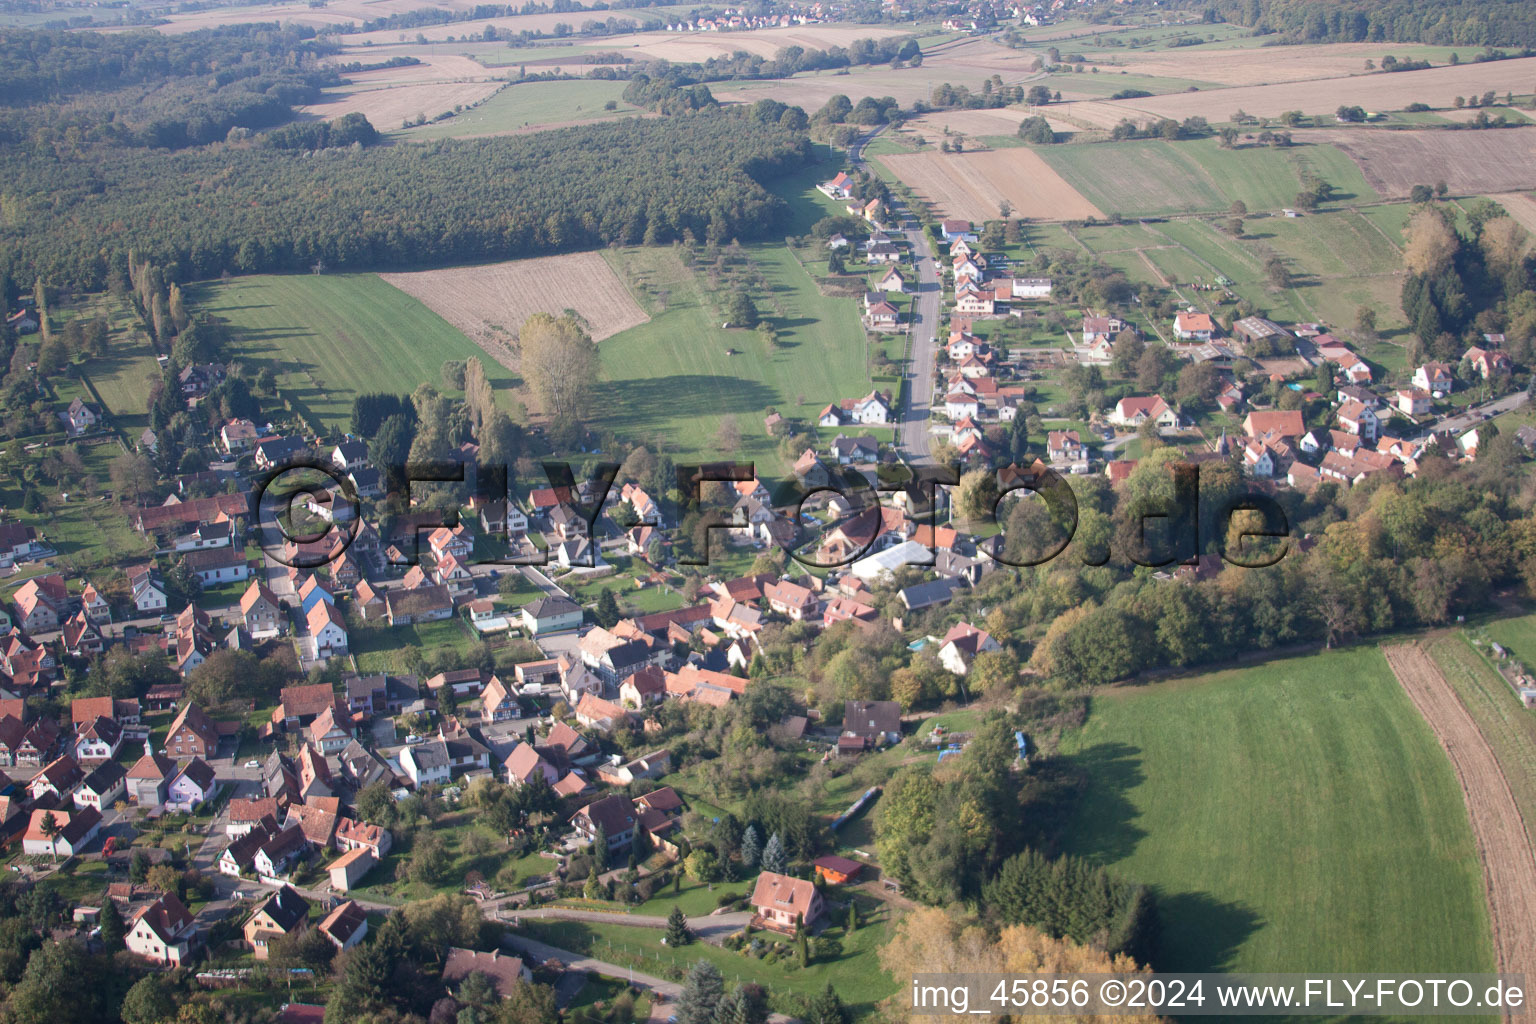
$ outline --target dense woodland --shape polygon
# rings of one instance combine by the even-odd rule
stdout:
[[[686,235],[719,241],[763,235],[773,227],[785,203],[759,183],[801,167],[811,156],[807,137],[769,124],[744,133],[740,114],[705,110],[683,118],[639,119],[512,137],[403,146],[325,150],[313,156],[256,146],[213,147],[182,153],[59,144],[44,150],[9,148],[0,157],[11,215],[0,233],[9,277],[27,282],[40,274],[56,285],[100,289],[131,247],[181,281],[237,272],[416,266],[511,258],[618,243],[664,243]]]
[[[1225,20],[1303,42],[1416,42],[1435,45],[1496,46],[1536,46],[1536,7],[1521,0],[1315,0],[1191,0],[1186,6],[1207,11],[1207,20]]]

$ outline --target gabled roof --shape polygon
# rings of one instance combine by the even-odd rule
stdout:
[[[817,893],[813,882],[769,871],[762,871],[757,879],[750,902],[754,908],[767,909],[801,916],[803,920],[808,920],[811,907]]]
[[[345,946],[357,932],[367,924],[367,914],[355,901],[347,900],[334,908],[320,923],[318,929],[339,946]]]
[[[256,915],[264,913],[273,925],[285,933],[290,932],[307,918],[310,907],[308,901],[291,886],[284,884],[277,889],[266,901],[257,908]]]
[[[140,909],[134,916],[129,925],[130,930],[142,921],[163,945],[175,946],[179,937],[193,926],[193,917],[181,900],[173,893],[163,893],[153,902]]]

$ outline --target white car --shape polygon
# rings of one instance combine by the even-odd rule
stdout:
[[[259,761],[253,759],[246,762],[245,761],[244,768],[249,769],[255,769],[260,767]]]
[[[413,734],[406,736],[405,742],[408,745],[418,744],[423,742],[423,737]]]

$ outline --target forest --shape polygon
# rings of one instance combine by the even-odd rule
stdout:
[[[1415,42],[1432,45],[1497,46],[1536,46],[1536,7],[1522,0],[1191,0],[1184,6],[1204,10],[1208,21],[1226,21],[1277,34],[1298,42]]]
[[[7,147],[0,156],[0,177],[7,181],[8,218],[0,231],[1,271],[17,282],[45,277],[54,285],[99,291],[133,248],[176,281],[239,273],[430,266],[596,247],[610,242],[657,244],[688,236],[720,242],[763,235],[773,229],[785,204],[762,183],[805,165],[811,152],[808,138],[775,124],[742,125],[750,113],[707,109],[684,117],[630,120],[519,136],[402,146],[321,150],[313,155],[245,143],[179,152],[100,146]]]

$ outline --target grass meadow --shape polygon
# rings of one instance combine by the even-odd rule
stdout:
[[[1304,172],[1310,172],[1334,185],[1340,195],[1358,201],[1373,201],[1378,198],[1350,157],[1331,145],[1299,145],[1280,150],[1252,144],[1223,150],[1214,138],[1184,142],[1141,140],[1100,144],[1044,146],[1037,150],[1050,166],[1103,212],[1145,216],[1197,212],[1223,213],[1235,199],[1243,201],[1251,211],[1273,211],[1293,205]]]
[[[395,133],[402,139],[419,140],[505,133],[545,125],[561,124],[638,113],[638,109],[622,100],[625,81],[583,80],[565,81],[535,81],[513,84],[471,109],[450,119]],[[605,104],[611,100],[617,104],[614,111],[604,110]]]
[[[871,387],[865,338],[856,299],[822,296],[811,274],[782,241],[743,244],[743,249],[768,283],[768,294],[755,296],[757,307],[778,333],[778,344],[770,349],[755,330],[723,329],[717,311],[724,294],[712,293],[704,273],[686,267],[674,249],[632,247],[608,252],[608,257],[652,320],[607,339],[599,345],[605,376],[597,398],[598,422],[622,436],[650,443],[676,455],[718,458],[723,454],[715,441],[727,419],[734,416],[742,441],[734,456],[780,472],[785,468],[761,421],[771,405],[787,418],[809,418],[828,401],[865,395]],[[816,220],[835,210],[814,191],[814,183],[832,171],[828,163],[780,182],[778,189],[791,203],[792,218],[785,232],[803,234]],[[656,295],[666,292],[664,309]]]
[[[443,361],[480,357],[498,390],[511,384],[510,374],[465,336],[422,303],[371,274],[338,274],[318,275],[252,275],[201,285],[189,291],[189,300],[199,310],[227,320],[232,330],[234,352],[252,373],[269,364],[276,373],[282,392],[315,427],[338,432],[349,430],[352,401],[357,394],[383,391],[407,394],[423,381],[442,388],[440,369]]]
[[[1096,698],[1084,729],[1064,737],[1061,749],[1089,776],[1086,791],[1065,833],[1063,847],[1157,890],[1163,925],[1159,970],[1307,971],[1492,970],[1493,957],[1480,868],[1461,795],[1446,757],[1375,648],[1357,648],[1104,693]]]

